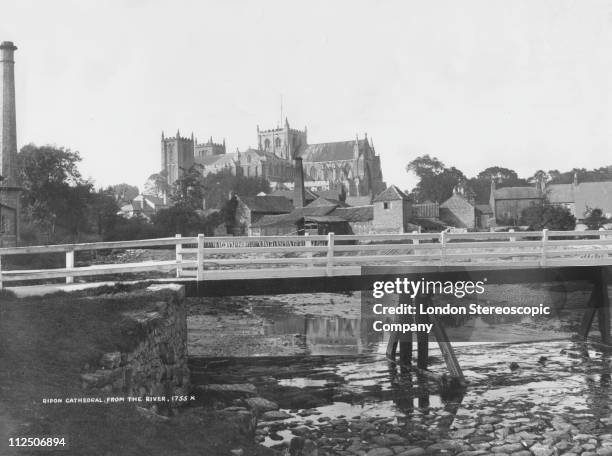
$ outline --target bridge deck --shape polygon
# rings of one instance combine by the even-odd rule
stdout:
[[[284,283],[317,282],[315,289],[358,280],[362,273],[362,268],[385,266],[401,266],[407,271],[418,273],[440,271],[446,273],[472,271],[542,271],[579,267],[612,266],[612,231],[564,232],[544,230],[540,232],[468,233],[420,233],[389,235],[341,235],[241,237],[180,237],[146,240],[6,248],[0,248],[0,287],[17,282],[35,281],[42,282],[62,278],[68,283],[74,282],[75,277],[112,276],[148,272],[184,279],[208,285],[204,288],[215,289],[227,285],[253,288],[250,282],[287,287]],[[114,251],[118,249],[154,249],[161,259],[128,263],[75,265],[75,253],[90,250]],[[65,253],[65,267],[20,270],[6,267],[6,259],[18,255],[39,255]]]

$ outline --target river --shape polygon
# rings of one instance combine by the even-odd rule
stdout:
[[[253,384],[259,397],[272,401],[278,407],[260,416],[254,438],[266,446],[280,450],[291,447],[294,454],[307,453],[359,455],[476,454],[498,453],[517,454],[612,454],[612,417],[610,409],[610,352],[597,343],[586,345],[574,336],[590,291],[581,284],[533,286],[520,285],[491,287],[479,302],[500,305],[519,302],[529,305],[544,303],[556,309],[553,318],[511,317],[492,320],[480,317],[460,321],[448,320],[446,325],[468,383],[467,388],[456,388],[388,362],[384,356],[388,334],[374,331],[372,323],[380,317],[371,313],[372,304],[358,293],[301,295],[279,295],[191,300],[189,323],[189,347],[193,384]],[[443,376],[446,367],[434,341],[430,345],[429,371]],[[245,398],[209,395],[208,405],[218,407],[245,405]]]

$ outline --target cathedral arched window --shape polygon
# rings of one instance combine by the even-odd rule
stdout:
[[[270,141],[267,137],[264,142],[264,148],[265,150],[269,150],[270,146]]]
[[[309,174],[312,180],[317,180],[317,171],[315,167],[316,166],[312,166]]]
[[[282,143],[281,139],[278,136],[275,140],[275,146],[276,148],[280,148]]]

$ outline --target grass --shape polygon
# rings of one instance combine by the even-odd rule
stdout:
[[[70,447],[58,453],[64,455],[188,455],[227,455],[232,448],[243,447],[247,449],[246,454],[264,454],[265,450],[255,446],[243,436],[228,435],[230,427],[213,412],[204,410],[196,415],[186,414],[164,421],[148,420],[131,404],[42,404],[42,398],[84,397],[88,395],[80,386],[80,374],[94,369],[104,352],[131,350],[140,338],[138,331],[143,331],[136,322],[124,314],[129,311],[155,311],[161,296],[117,286],[104,289],[104,295],[95,295],[102,290],[86,290],[76,295],[60,294],[42,297],[18,299],[8,292],[0,291],[0,431],[3,417],[11,420],[12,435],[0,436],[5,442],[7,437],[64,436]],[[41,450],[32,452],[40,456]]]

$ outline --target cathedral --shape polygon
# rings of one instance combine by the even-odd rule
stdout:
[[[350,197],[371,196],[379,193],[385,188],[379,156],[375,152],[372,141],[365,137],[346,141],[312,144],[307,143],[307,129],[301,130],[291,128],[287,119],[284,126],[275,129],[261,130],[257,126],[258,148],[228,153],[225,146],[225,141],[221,144],[214,143],[212,139],[202,144],[192,137],[182,137],[178,131],[175,137],[165,137],[162,132],[161,147],[161,164],[170,185],[177,180],[182,171],[194,166],[205,175],[222,171],[237,175],[266,178],[275,188],[291,187],[294,179],[293,157],[302,157],[305,180],[305,187],[314,191],[341,191]]]

